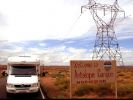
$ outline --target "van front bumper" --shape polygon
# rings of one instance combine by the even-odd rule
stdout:
[[[8,93],[35,93],[39,91],[39,87],[35,87],[25,88],[10,88],[6,87],[7,94]]]

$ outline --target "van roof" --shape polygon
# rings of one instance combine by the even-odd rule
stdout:
[[[36,57],[28,56],[16,56],[12,57],[9,57],[8,60],[8,64],[40,64],[40,59]]]

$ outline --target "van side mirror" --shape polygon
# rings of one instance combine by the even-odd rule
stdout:
[[[38,76],[40,77],[41,75],[39,72]]]
[[[3,75],[1,76],[8,76],[7,72],[4,70],[3,70],[1,74]]]

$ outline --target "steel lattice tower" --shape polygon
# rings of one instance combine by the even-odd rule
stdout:
[[[117,38],[115,34],[114,27],[114,23],[116,19],[118,13],[120,12],[124,12],[124,16],[125,16],[125,12],[119,7],[117,0],[115,1],[113,5],[110,5],[97,3],[93,0],[89,0],[89,3],[87,5],[81,6],[81,13],[83,12],[83,8],[85,9],[89,9],[93,18],[95,22],[97,27],[97,31],[96,38],[94,46],[93,55],[92,59],[95,60],[115,60],[117,61],[117,65],[124,65],[122,56],[120,50],[119,44],[118,43]],[[105,17],[106,13],[106,11],[110,12],[110,18],[108,22],[105,22],[100,16],[99,18],[98,11],[102,11]]]

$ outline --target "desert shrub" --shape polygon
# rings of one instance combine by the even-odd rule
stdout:
[[[118,96],[130,96],[128,95],[133,96],[133,84],[122,84],[118,85]]]
[[[128,98],[129,98],[133,99],[133,92],[129,94]]]
[[[94,91],[94,86],[93,85],[85,84],[83,85],[78,86],[76,90],[74,91],[74,95],[81,96],[82,96],[89,93]]]
[[[111,87],[111,84],[95,85],[87,84],[83,84],[85,85],[82,85],[78,87],[77,88],[74,93],[74,94],[78,96],[82,96],[86,94],[93,93],[97,94],[99,96],[112,95],[114,95],[114,87]]]
[[[125,76],[125,72],[120,72],[119,71],[118,76]]]
[[[100,84],[102,85],[97,85],[95,88],[96,93],[100,96],[108,95],[112,95],[114,90],[113,87],[112,89],[110,84]]]
[[[65,90],[69,88],[70,80],[64,77],[65,78],[58,77],[57,79],[56,77],[55,85],[58,86],[60,90]]]
[[[56,79],[54,83],[54,85],[58,88],[59,94],[57,97],[57,99],[62,99],[69,98],[69,91],[70,83],[70,79],[65,77],[56,77]]]
[[[53,73],[49,75],[53,78],[64,78],[65,75],[61,73]]]
[[[44,76],[48,76],[49,73],[46,71],[44,72],[42,72],[41,74],[42,78]]]

